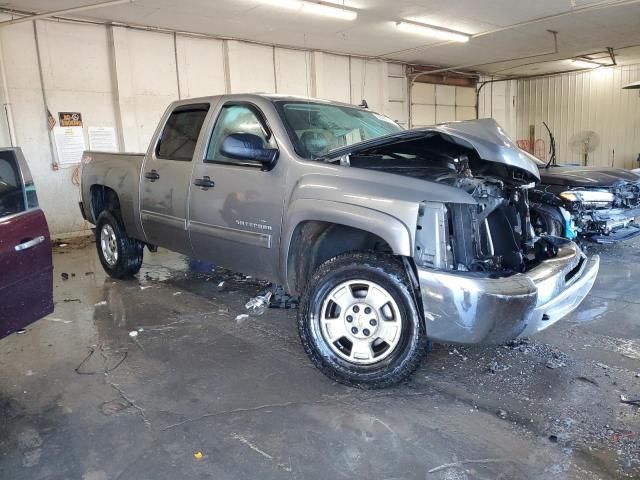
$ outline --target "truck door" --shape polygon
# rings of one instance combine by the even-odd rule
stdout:
[[[208,103],[178,105],[164,117],[155,145],[151,145],[145,159],[140,183],[141,219],[146,238],[149,243],[162,246],[174,251],[186,254],[192,254],[187,227],[187,213],[189,189],[193,163],[193,156],[197,146],[201,130],[210,106]]]
[[[278,148],[263,114],[257,106],[244,102],[230,102],[219,107],[212,131],[204,150],[204,155],[194,165],[189,212],[189,229],[194,253],[197,258],[210,261],[218,265],[274,281],[277,275],[280,228],[284,197],[284,167],[278,162],[271,171],[263,171],[259,162],[226,157],[220,151],[221,142],[229,135],[236,133],[250,133],[261,138],[265,147]]]
[[[24,327],[53,311],[52,253],[48,227],[43,212],[39,210],[34,185],[20,149],[0,149],[0,338]]]

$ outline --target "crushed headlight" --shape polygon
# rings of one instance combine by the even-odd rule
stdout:
[[[589,190],[575,190],[573,191],[568,191],[562,192],[559,196],[564,200],[570,202],[580,202],[586,205],[605,207],[610,205],[614,202],[615,198],[614,194],[605,191]]]

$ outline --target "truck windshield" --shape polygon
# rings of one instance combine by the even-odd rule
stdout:
[[[277,105],[281,116],[288,130],[298,154],[309,159],[318,158],[337,148],[401,131],[401,127],[390,119],[382,115],[361,109],[346,106],[308,102],[282,102]]]

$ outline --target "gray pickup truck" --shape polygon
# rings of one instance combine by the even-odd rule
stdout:
[[[146,154],[111,154],[88,151],[83,156],[81,213],[96,226],[97,252],[106,271],[115,278],[129,277],[140,270],[145,245],[152,250],[159,246],[284,285],[291,294],[301,295],[297,326],[304,348],[315,365],[334,380],[356,386],[373,388],[392,385],[412,374],[426,350],[427,340],[464,344],[499,343],[543,330],[576,308],[592,288],[600,264],[597,256],[587,258],[573,241],[537,234],[530,222],[528,192],[540,179],[535,161],[518,149],[493,120],[462,122],[406,131],[384,116],[354,106],[306,98],[271,95],[226,95],[174,102],[164,114]]]

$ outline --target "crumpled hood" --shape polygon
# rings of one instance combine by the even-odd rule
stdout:
[[[383,136],[330,151],[324,158],[332,159],[374,148],[410,140],[418,139],[422,137],[427,138],[437,133],[443,134],[452,142],[475,150],[482,160],[503,164],[526,172],[539,180],[540,176],[536,162],[530,154],[518,148],[494,119],[481,119],[475,120],[447,123],[429,127],[406,130],[392,134]]]
[[[610,187],[620,182],[640,182],[640,175],[628,170],[607,167],[585,166],[575,166],[565,165],[563,166],[554,166],[547,168],[541,167],[540,170],[541,183],[548,185],[557,185],[575,187]]]

